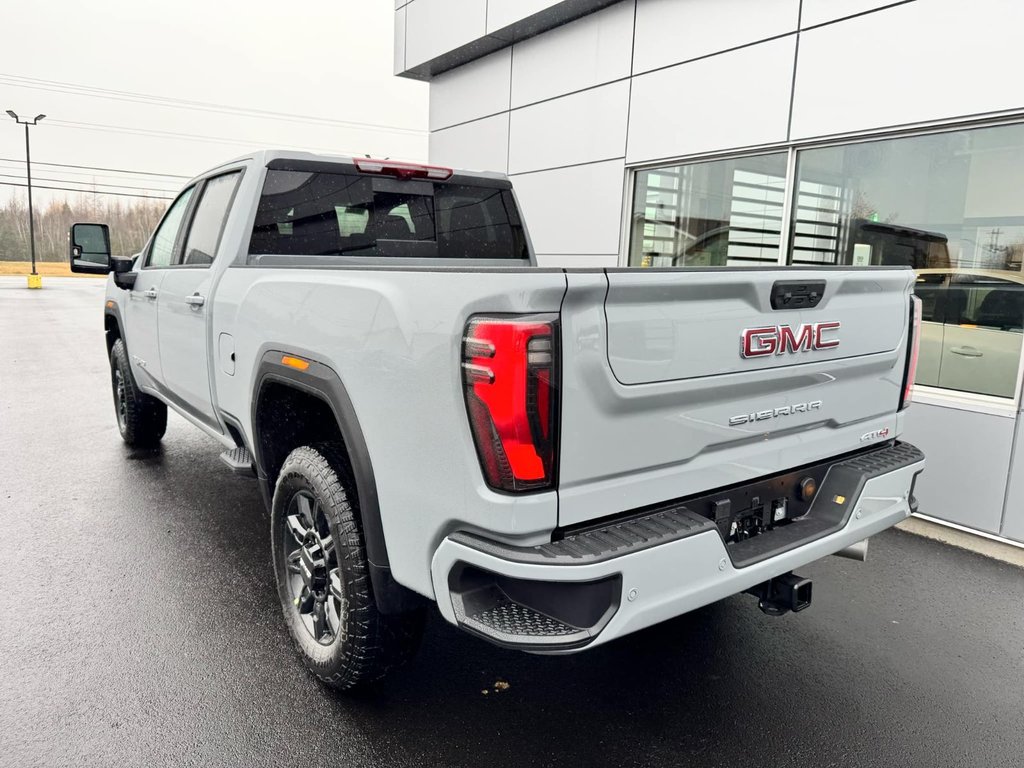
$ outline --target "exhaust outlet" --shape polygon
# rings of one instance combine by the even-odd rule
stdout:
[[[834,553],[835,556],[846,558],[861,562],[865,562],[867,557],[869,539],[865,539],[847,547]]]

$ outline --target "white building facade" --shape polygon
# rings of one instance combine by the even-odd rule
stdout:
[[[906,436],[929,454],[929,468],[916,490],[924,514],[985,533],[1024,543],[1024,450],[1015,450],[1021,438],[1021,341],[1024,336],[1024,62],[1018,50],[1024,4],[1015,0],[619,0],[396,0],[395,73],[430,81],[430,160],[439,164],[507,172],[512,179],[542,266],[657,267],[908,264],[918,269],[918,293],[925,306],[918,386]]]

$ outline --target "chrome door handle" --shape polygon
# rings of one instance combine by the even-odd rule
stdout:
[[[205,303],[205,297],[197,293],[192,295],[185,297],[184,301],[191,306],[196,307],[202,307]]]
[[[959,347],[951,347],[949,351],[953,354],[966,357],[983,357],[983,352],[971,346],[961,346]]]
[[[143,292],[143,296],[150,299],[156,299],[158,295],[157,291],[154,287]]]

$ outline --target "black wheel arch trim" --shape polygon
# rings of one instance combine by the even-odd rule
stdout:
[[[332,411],[342,435],[355,482],[373,592],[382,613],[392,613],[408,610],[422,604],[424,598],[396,582],[392,576],[382,522],[375,478],[365,439],[350,397],[339,375],[330,367],[311,358],[307,353],[283,349],[271,349],[264,352],[257,368],[251,403],[252,442],[262,496],[269,510],[274,490],[267,472],[260,441],[259,404],[264,387],[272,382],[291,387],[325,401]],[[301,370],[282,364],[282,358],[287,355],[293,355],[309,362],[308,368]]]
[[[108,316],[113,318],[118,330],[118,336],[123,339],[125,335],[124,332],[124,324],[121,315],[119,305],[115,302],[108,299],[104,309],[104,322]],[[108,338],[107,344],[108,354],[113,344]],[[109,330],[104,328],[106,338],[109,337]]]

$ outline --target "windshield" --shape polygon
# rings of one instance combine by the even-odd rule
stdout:
[[[455,183],[441,183],[357,174],[277,170],[269,170],[260,200],[249,248],[250,255],[286,255],[464,259],[529,259],[526,240],[511,191],[508,187]]]

